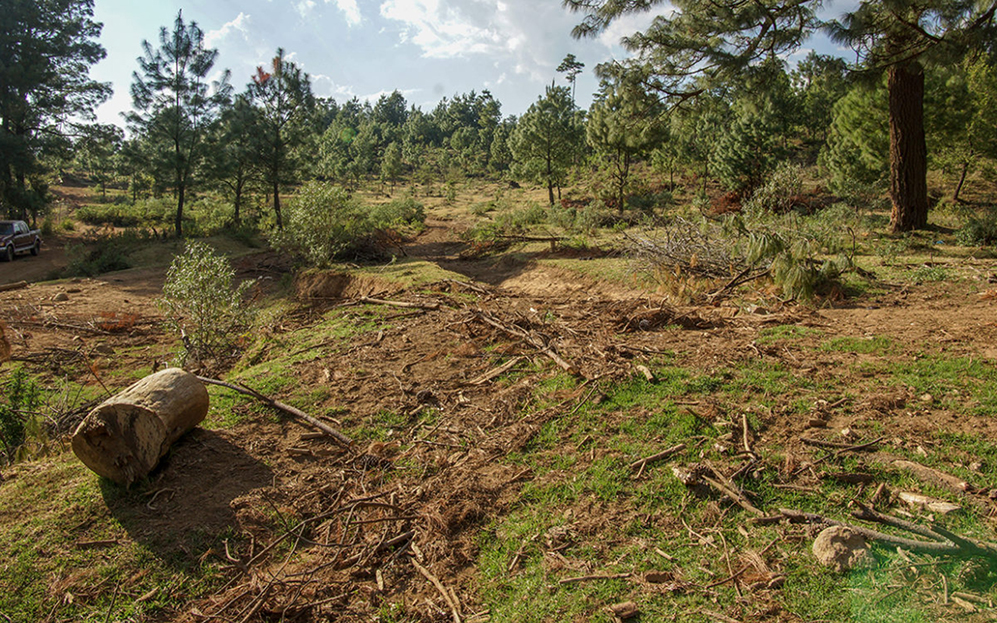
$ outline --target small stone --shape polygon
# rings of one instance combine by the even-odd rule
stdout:
[[[855,431],[850,428],[845,428],[840,431],[840,435],[847,440],[852,441],[858,439],[859,435]]]
[[[934,397],[929,393],[925,393],[919,397],[920,401],[927,404],[930,404],[934,402]]]
[[[64,302],[69,300],[69,296],[65,292],[61,292],[54,296],[52,300],[56,302]]]
[[[807,423],[808,428],[827,428],[828,424],[825,420],[816,418],[810,418]]]
[[[608,607],[608,610],[617,621],[625,621],[634,618],[639,614],[639,610],[636,604],[632,601],[628,601],[615,604]]]
[[[864,538],[847,527],[841,526],[831,526],[822,531],[815,540],[812,549],[815,556],[820,563],[839,573],[844,573],[870,560],[869,548]]]

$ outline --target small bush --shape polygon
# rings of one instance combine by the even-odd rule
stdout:
[[[0,384],[0,447],[0,457],[6,463],[11,463],[20,458],[20,453],[31,432],[40,432],[41,428],[37,411],[41,405],[40,388],[22,368],[15,368],[6,383]]]
[[[253,310],[244,303],[245,293],[254,281],[245,281],[236,286],[234,282],[234,271],[224,257],[216,254],[208,245],[197,241],[187,243],[183,253],[177,256],[168,270],[162,296],[156,303],[166,318],[167,328],[178,336],[184,345],[178,358],[181,367],[190,361],[201,362],[233,356],[239,334],[247,329],[252,322]]]
[[[306,184],[288,203],[284,230],[273,237],[276,247],[301,258],[311,265],[324,266],[337,259],[352,259],[378,257],[384,253],[384,247],[396,237],[397,230],[407,227],[420,227],[426,218],[423,206],[410,197],[370,207],[363,206],[341,188],[317,182]]]
[[[66,276],[84,276],[91,277],[110,272],[126,269],[132,267],[131,253],[141,246],[155,239],[154,235],[143,230],[131,230],[115,234],[92,234],[81,243],[68,246],[67,251],[69,262],[65,272]]]
[[[974,214],[969,216],[965,225],[956,234],[957,239],[960,244],[966,246],[985,246],[997,244],[997,209],[989,207],[981,214]]]
[[[803,191],[803,167],[789,163],[784,163],[775,170],[762,186],[755,190],[748,201],[744,205],[745,210],[780,212],[787,212],[796,205]]]

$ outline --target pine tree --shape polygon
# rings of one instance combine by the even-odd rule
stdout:
[[[671,14],[658,16],[646,31],[623,39],[634,55],[630,61],[614,67],[642,77],[649,88],[676,102],[695,97],[714,85],[735,79],[739,73],[761,60],[796,50],[817,27],[825,27],[836,40],[854,48],[860,61],[853,67],[867,73],[886,72],[890,130],[890,196],[893,207],[891,230],[904,231],[924,227],[927,221],[926,167],[927,161],[923,108],[925,64],[958,62],[967,52],[993,51],[997,36],[997,0],[864,0],[840,19],[821,23],[815,13],[822,3],[818,0],[712,0],[673,0]],[[623,15],[646,12],[664,4],[664,0],[564,0],[564,5],[587,14],[574,33],[577,37],[598,34]]]
[[[285,58],[283,49],[279,47],[268,72],[259,66],[248,87],[248,93],[258,110],[258,147],[257,156],[265,180],[273,196],[273,209],[278,229],[283,228],[280,199],[280,191],[283,184],[293,179],[300,165],[296,148],[304,142],[303,126],[314,103],[309,77],[299,66]]]
[[[402,157],[401,146],[396,142],[391,142],[385,150],[381,165],[381,175],[382,183],[387,182],[391,183],[391,188],[394,189],[396,180],[401,173],[402,167]]]
[[[159,163],[171,173],[170,183],[176,196],[175,230],[177,237],[183,237],[182,223],[186,194],[194,185],[194,174],[204,155],[204,139],[210,125],[216,120],[221,108],[230,99],[229,71],[223,72],[221,80],[212,84],[208,81],[219,52],[205,47],[203,32],[195,22],[185,23],[179,11],[171,33],[165,26],[159,32],[159,49],[153,49],[148,41],[143,41],[143,56],[138,59],[141,72],[134,72],[131,90],[134,111],[125,116],[131,127],[161,148],[155,151]]]
[[[544,96],[538,99],[519,120],[510,140],[510,146],[514,160],[513,169],[518,176],[547,185],[550,205],[555,203],[554,187],[559,191],[575,152],[583,137],[583,127],[575,113],[568,88],[551,85]]]
[[[609,166],[615,189],[617,207],[621,215],[625,207],[625,198],[631,175],[631,167],[636,160],[646,157],[666,138],[668,127],[663,107],[658,99],[650,95],[638,85],[628,84],[616,84],[605,82],[599,98],[593,103],[587,119],[586,130],[588,143]]]
[[[45,171],[40,158],[54,147],[64,145],[78,123],[92,120],[94,108],[110,96],[110,85],[94,82],[88,77],[89,67],[105,57],[105,50],[97,41],[103,26],[93,20],[93,0],[20,0],[3,3],[0,13],[0,199],[12,217],[25,218],[30,213],[35,216],[44,203],[44,186],[38,177]]]

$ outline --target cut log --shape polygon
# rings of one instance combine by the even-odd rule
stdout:
[[[94,472],[125,486],[129,486],[147,475],[180,437],[192,429],[206,417],[209,404],[208,392],[197,377],[177,368],[169,368],[144,378],[96,407],[83,420],[73,435],[72,448],[77,457]]]

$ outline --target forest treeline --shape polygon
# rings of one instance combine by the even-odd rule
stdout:
[[[872,70],[877,57],[860,66],[812,52],[790,66],[774,43],[764,54],[753,48],[741,61],[734,71],[710,71],[710,57],[699,57],[700,71],[682,81],[682,91],[661,81],[669,66],[640,53],[641,42],[630,44],[638,52],[628,65],[599,66],[600,87],[587,111],[577,107],[573,83],[584,66],[569,54],[545,91],[521,116],[503,115],[501,103],[487,90],[447,96],[430,111],[411,105],[398,90],[370,102],[316,97],[308,75],[281,49],[240,87],[227,70],[218,81],[217,51],[206,47],[203,31],[181,13],[153,42],[144,42],[131,85],[132,107],[123,126],[93,123],[93,110],[111,94],[108,86],[89,80],[86,69],[104,57],[90,0],[45,0],[15,4],[5,19],[0,50],[2,137],[0,144],[0,194],[6,215],[36,217],[47,209],[49,184],[63,171],[80,170],[104,195],[109,187],[128,190],[117,199],[138,202],[153,196],[171,198],[175,233],[183,235],[185,207],[199,194],[225,196],[233,222],[264,218],[280,229],[285,222],[280,198],[309,180],[327,181],[351,191],[372,185],[389,192],[403,179],[444,188],[470,176],[496,176],[543,185],[553,205],[568,182],[590,189],[592,197],[617,210],[654,210],[681,179],[704,196],[711,189],[721,189],[733,204],[750,195],[784,162],[816,167],[829,192],[842,197],[875,197],[893,193],[891,122],[892,72]],[[975,171],[994,179],[997,150],[997,69],[982,46],[970,43],[941,62],[923,63],[923,127],[929,166],[945,175],[956,201]],[[620,15],[595,2],[579,30],[598,30]],[[782,10],[797,3],[762,3]],[[267,208],[247,214],[247,204]],[[652,171],[658,185],[647,182]]]

